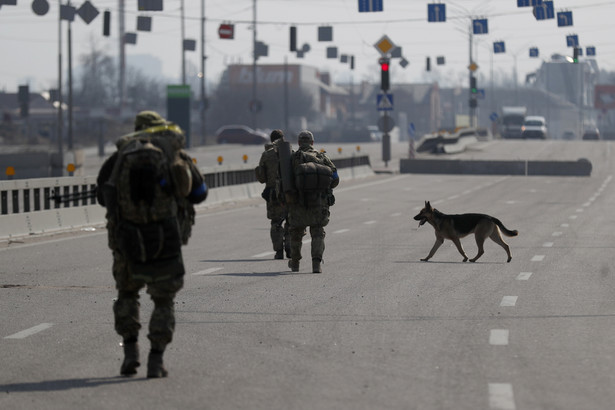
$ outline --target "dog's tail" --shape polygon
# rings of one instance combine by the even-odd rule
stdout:
[[[493,222],[497,225],[504,234],[509,237],[513,237],[518,235],[518,231],[516,230],[510,230],[504,226],[502,222],[498,219],[497,218],[493,218]]]

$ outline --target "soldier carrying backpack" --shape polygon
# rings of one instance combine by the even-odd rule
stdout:
[[[113,306],[116,332],[123,337],[124,359],[120,371],[121,375],[130,376],[136,374],[139,361],[138,334],[141,326],[139,320],[139,290],[145,286],[154,303],[154,309],[150,320],[148,337],[151,345],[148,361],[147,377],[166,377],[167,372],[163,365],[162,357],[167,344],[171,342],[175,323],[174,312],[174,296],[183,287],[184,266],[180,247],[188,242],[194,222],[194,204],[204,201],[207,195],[207,189],[202,176],[184,149],[185,138],[179,126],[166,121],[154,111],[142,111],[135,118],[135,132],[122,137],[116,143],[118,150],[103,164],[97,179],[97,196],[99,203],[107,209],[108,244],[113,253],[113,274],[118,292],[118,297]]]
[[[329,208],[336,202],[332,191],[339,183],[339,178],[335,165],[324,152],[318,152],[313,148],[314,138],[310,131],[301,131],[298,136],[299,149],[291,154],[291,167],[293,171],[294,182],[286,184],[285,195],[289,210],[289,217],[291,248],[291,258],[289,266],[293,272],[299,271],[301,255],[302,239],[306,232],[306,227],[310,226],[312,269],[312,273],[322,273],[321,266],[325,245],[324,241],[325,235],[324,226],[328,225],[330,213]]]

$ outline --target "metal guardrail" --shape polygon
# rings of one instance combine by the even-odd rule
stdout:
[[[0,181],[0,215],[34,212],[38,211],[92,205],[96,204],[96,197],[76,199],[62,203],[54,201],[52,197],[58,195],[66,196],[70,194],[76,198],[96,188],[96,176],[76,177],[45,178],[18,180],[8,180]],[[206,170],[203,174],[209,188],[213,188],[257,182],[253,167],[246,167],[241,169],[231,169],[216,171]],[[338,169],[370,165],[369,155],[362,155],[336,159],[335,164]]]

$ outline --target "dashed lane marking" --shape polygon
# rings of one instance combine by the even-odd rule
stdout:
[[[42,323],[38,325],[11,335],[4,337],[4,339],[23,339],[27,337],[35,334],[45,330],[53,326],[53,323]]]
[[[260,258],[272,255],[276,254],[275,253],[274,251],[267,251],[269,252],[265,252],[251,256],[254,258]]]
[[[369,225],[374,224],[378,221],[372,220],[364,222],[364,224]]]
[[[500,304],[501,307],[513,307],[515,306],[518,299],[518,296],[504,296]]]
[[[191,275],[195,276],[199,276],[206,275],[219,271],[223,269],[223,267],[212,267],[214,268],[210,268],[200,271],[196,272]]]
[[[517,280],[529,280],[532,274],[532,272],[522,272],[517,276]]]
[[[489,395],[489,405],[490,409],[495,410],[516,410],[512,385],[508,383],[489,383],[488,387]]]
[[[554,243],[552,242],[545,242],[543,245],[543,247],[547,248],[552,247],[553,247]]]
[[[344,233],[350,231],[349,229],[339,229],[341,230],[334,231],[333,234],[339,234]]]
[[[509,345],[509,329],[492,329],[490,332],[489,343],[490,345],[499,346]]]
[[[555,231],[557,232],[553,232],[552,236],[557,237],[562,235],[564,233],[560,231]]]
[[[531,261],[534,262],[539,262],[544,260],[545,256],[546,255],[536,255],[532,257]]]
[[[568,223],[564,223],[560,225],[562,228],[568,228],[570,225]]]
[[[578,215],[573,215],[569,216],[569,219],[574,219],[572,220],[577,219]]]

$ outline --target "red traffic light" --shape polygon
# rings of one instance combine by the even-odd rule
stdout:
[[[381,70],[384,71],[389,71],[389,65],[391,65],[387,62],[385,62],[380,64],[381,66]]]

